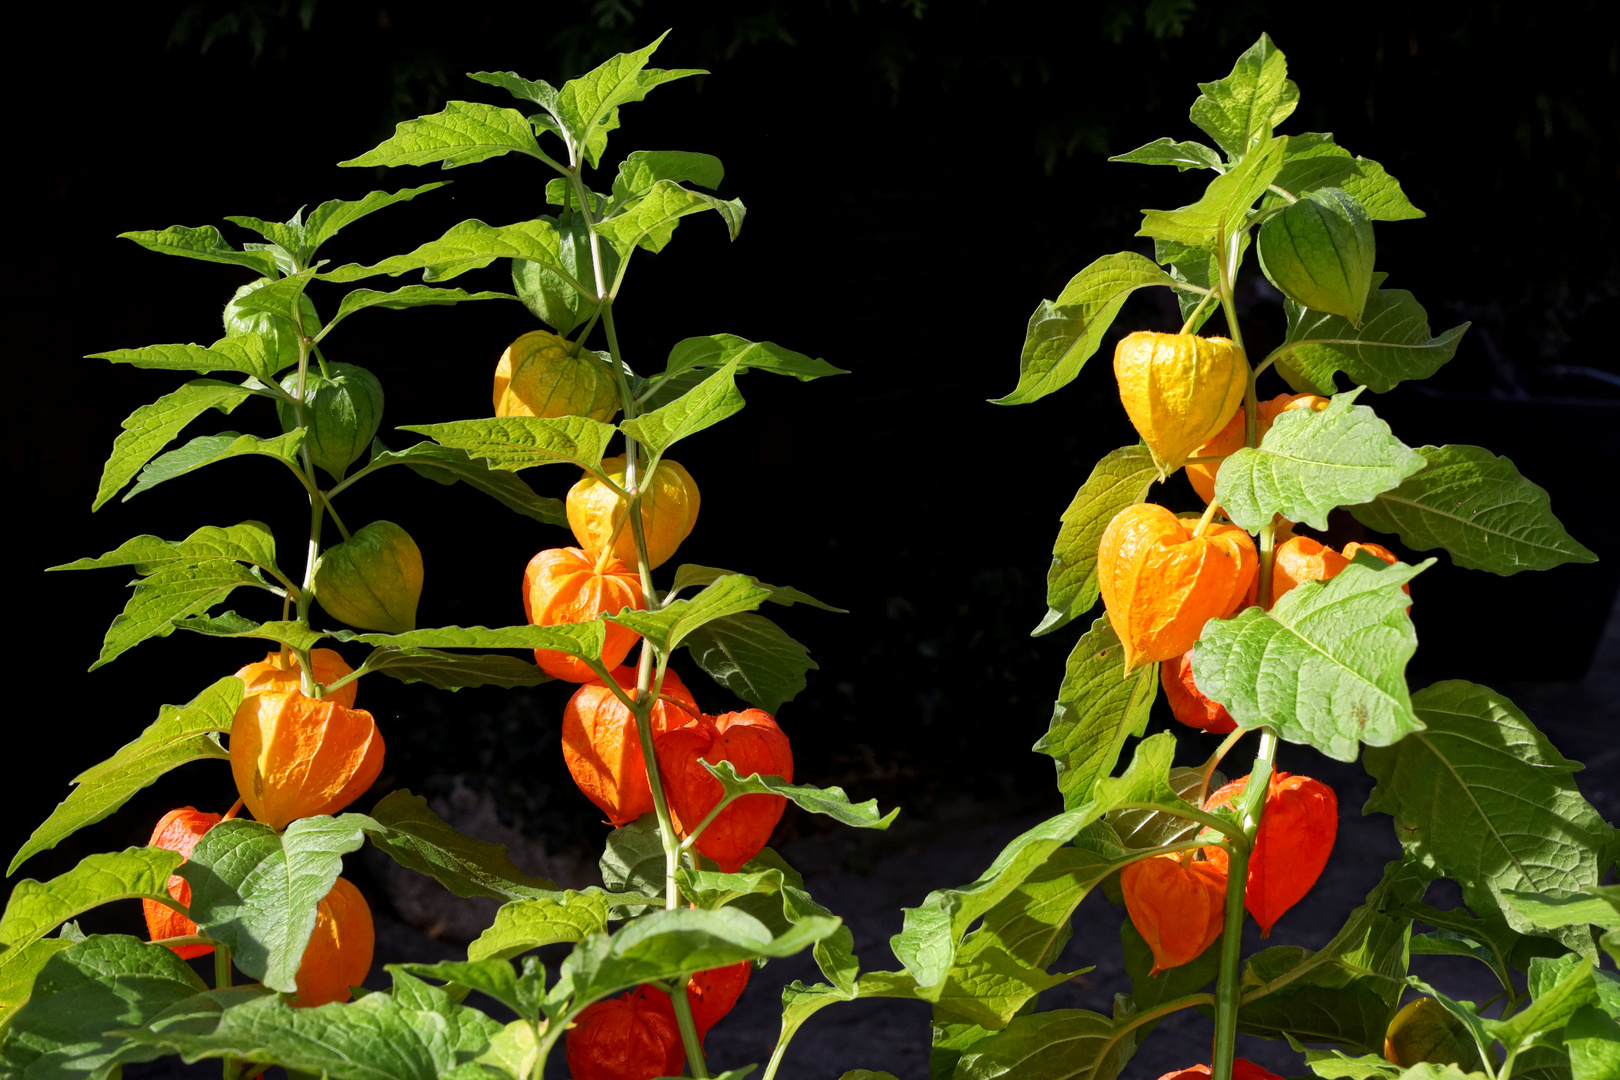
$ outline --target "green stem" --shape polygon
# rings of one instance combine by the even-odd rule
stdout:
[[[232,958],[230,950],[226,945],[216,943],[214,956],[216,989],[225,989],[232,986]]]
[[[1273,519],[1261,528],[1259,539],[1259,558],[1256,602],[1262,610],[1269,610],[1272,602],[1273,580],[1273,571],[1275,559],[1275,539],[1276,515]]]
[[[695,1078],[708,1078],[709,1074],[686,992],[686,979],[680,979],[669,994],[675,1014],[685,1050],[689,1074]]]
[[[1216,295],[1216,289],[1205,292],[1201,300],[1185,321],[1179,332],[1184,335],[1190,333],[1208,304]]]
[[[1232,1080],[1242,963],[1242,930],[1245,912],[1244,904],[1250,851],[1234,845],[1229,849],[1225,920],[1221,944],[1221,961],[1216,994],[1216,1025],[1211,1080]],[[1259,747],[1253,769],[1237,802],[1238,820],[1251,844],[1259,828],[1277,745],[1277,738],[1269,729],[1262,729]]]

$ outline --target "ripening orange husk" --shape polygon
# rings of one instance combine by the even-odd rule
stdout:
[[[1163,476],[1182,466],[1195,449],[1221,432],[1243,400],[1249,371],[1244,351],[1227,339],[1142,331],[1125,336],[1117,345],[1113,362],[1121,399],[1130,420],[1153,454]]]
[[[1160,672],[1162,686],[1175,719],[1188,726],[1215,734],[1225,734],[1235,730],[1236,724],[1224,706],[1203,694],[1194,683],[1190,653],[1181,653],[1162,664]]]
[[[1234,526],[1210,524],[1196,537],[1191,526],[1160,505],[1141,503],[1124,508],[1109,522],[1099,543],[1098,564],[1099,587],[1112,626],[1123,645],[1127,670],[1150,662],[1168,660],[1193,647],[1208,619],[1226,617],[1240,609],[1251,594],[1258,568],[1258,555],[1249,534]]]
[[[1150,975],[1194,960],[1218,938],[1223,930],[1226,875],[1224,865],[1218,867],[1209,862],[1183,861],[1184,856],[1166,854],[1130,863],[1121,873],[1120,885],[1130,920],[1152,950],[1154,962]]]
[[[1351,542],[1345,545],[1342,552],[1336,552],[1310,537],[1294,536],[1278,545],[1274,557],[1272,580],[1272,603],[1304,581],[1328,581],[1348,567],[1358,551],[1365,551],[1391,566],[1399,561],[1394,553],[1381,544]],[[1403,590],[1410,597],[1410,584],[1403,586]]]
[[[297,654],[284,655],[278,650],[268,653],[263,661],[246,665],[234,674],[244,682],[246,695],[268,692],[299,692],[301,684]],[[352,669],[335,650],[324,648],[310,650],[314,680],[323,685],[328,685],[353,673]],[[324,699],[332,701],[346,708],[354,708],[358,683],[357,679],[325,695]]]
[[[360,985],[370,971],[375,945],[374,922],[368,905],[356,887],[339,876],[326,897],[318,902],[316,924],[295,976],[296,995],[291,1004],[300,1008],[350,1000],[352,986]]]
[[[1281,412],[1305,410],[1322,411],[1330,403],[1327,398],[1311,394],[1283,394],[1258,404],[1257,440],[1263,438]],[[1210,440],[1194,450],[1190,457],[1227,457],[1245,445],[1246,411],[1240,406],[1230,421]],[[1193,488],[1206,503],[1213,501],[1215,481],[1221,462],[1203,464],[1187,464],[1184,470]]]
[[[1307,894],[1324,869],[1336,838],[1337,802],[1334,790],[1316,779],[1282,772],[1273,772],[1249,860],[1245,888],[1245,906],[1267,937],[1278,918]],[[1242,793],[1248,780],[1247,775],[1220,788],[1205,801],[1205,811],[1228,805]],[[1203,849],[1209,863],[1226,872],[1228,854],[1218,846]]]
[[[330,699],[309,699],[298,693],[262,693],[245,698],[234,717],[229,746],[232,773],[244,803],[255,819],[279,832],[297,818],[336,813],[364,794],[381,772],[385,745],[370,712],[345,708]]]
[[[177,852],[188,860],[198,840],[213,826],[223,820],[220,814],[199,811],[189,805],[171,811],[158,821],[148,845]],[[199,931],[193,920],[154,900],[143,898],[143,912],[151,941],[194,935]],[[182,905],[190,906],[191,884],[178,874],[171,874],[166,884],[169,895]],[[213,946],[199,943],[169,947],[182,959],[189,959],[213,952]]]
[[[655,569],[670,558],[694,528],[700,506],[700,493],[691,475],[677,462],[664,458],[650,476],[640,478],[640,513],[650,568]],[[582,550],[598,559],[612,538],[612,553],[630,567],[638,564],[633,528],[625,519],[627,503],[613,490],[587,473],[566,494],[566,511],[569,525]],[[626,461],[622,455],[604,460],[600,471],[621,487],[625,486]]]
[[[546,626],[592,621],[602,615],[616,613],[626,608],[645,609],[639,574],[632,567],[610,556],[598,566],[598,561],[578,548],[553,548],[540,551],[525,568],[523,594],[525,613],[532,624]],[[561,651],[538,649],[534,652],[538,666],[552,678],[581,683],[597,679],[597,674],[583,661]],[[602,664],[610,670],[621,665],[640,635],[621,624],[606,621]]]
[[[581,685],[565,706],[560,741],[565,762],[579,789],[619,828],[655,810],[634,715],[603,682],[595,680]],[[653,705],[649,721],[653,737],[698,721],[701,714],[688,688],[673,670],[666,670],[662,691],[663,699]],[[631,667],[618,667],[612,673],[617,683],[633,695],[638,673]]]

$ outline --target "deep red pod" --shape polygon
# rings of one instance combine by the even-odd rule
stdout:
[[[1271,779],[1253,851],[1250,856],[1245,887],[1245,907],[1261,927],[1263,937],[1268,935],[1278,918],[1308,893],[1325,867],[1335,840],[1337,825],[1337,800],[1332,788],[1312,778],[1275,771]],[[1248,776],[1226,784],[1206,800],[1205,811],[1231,804],[1244,789]],[[1212,846],[1205,849],[1206,858],[1225,872],[1228,860],[1225,850]]]
[[[595,1002],[583,1010],[566,1033],[565,1049],[571,1080],[650,1080],[660,1076],[680,1076],[685,1064],[685,1053],[675,1016],[667,995],[646,987],[639,987],[615,999]]]
[[[223,819],[220,814],[202,812],[190,806],[174,809],[161,818],[154,829],[148,845],[178,852],[188,860],[199,838]],[[197,923],[155,900],[143,899],[142,903],[150,941],[197,934]],[[167,892],[178,902],[189,907],[191,892],[189,881],[177,874],[171,874],[167,883]],[[213,946],[202,944],[189,944],[169,947],[184,960],[212,953]]]
[[[751,961],[742,961],[733,965],[696,972],[688,980],[686,988],[687,997],[697,1035],[701,1041],[713,1026],[732,1010],[749,980],[753,967]],[[659,998],[668,1001],[668,996],[655,988],[644,985],[638,988],[650,998]]]
[[[1284,1079],[1245,1059],[1235,1058],[1233,1062],[1233,1080],[1282,1080]],[[1191,1067],[1164,1074],[1158,1080],[1199,1080],[1212,1074],[1210,1065],[1196,1065]]]
[[[1205,696],[1194,683],[1190,650],[1161,664],[1161,683],[1174,716],[1180,723],[1215,734],[1225,734],[1235,730],[1236,724],[1224,706]]]
[[[791,783],[794,765],[788,739],[770,715],[757,708],[704,719],[660,736],[654,745],[676,830],[684,836],[701,824],[723,797],[722,785],[700,762],[730,761],[739,775],[777,775]],[[763,849],[787,805],[784,796],[752,793],[738,798],[702,830],[693,846],[697,852],[715,861],[725,873],[734,873]]]

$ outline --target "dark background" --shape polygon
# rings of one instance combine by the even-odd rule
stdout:
[[[1107,371],[1114,337],[1069,389],[1017,410],[985,404],[1012,388],[1027,313],[1097,255],[1135,248],[1139,209],[1194,201],[1208,177],[1103,160],[1161,136],[1204,139],[1185,117],[1200,82],[1220,78],[1264,29],[1286,54],[1303,101],[1283,132],[1334,131],[1340,144],[1383,163],[1429,219],[1378,225],[1379,267],[1426,305],[1434,331],[1473,320],[1455,359],[1428,383],[1366,398],[1407,442],[1485,444],[1548,489],[1562,522],[1605,561],[1505,579],[1440,563],[1416,582],[1414,686],[1442,677],[1525,682],[1580,679],[1615,594],[1620,552],[1612,527],[1620,389],[1612,328],[1620,309],[1615,222],[1620,49],[1599,4],[1363,5],[1322,15],[1254,3],[1043,4],[819,2],[611,3],[465,7],[219,1],[42,10],[13,46],[37,73],[13,99],[11,254],[5,261],[9,549],[15,670],[0,851],[13,852],[83,768],[110,755],[158,713],[257,656],[254,645],[174,634],[84,675],[125,596],[119,571],[44,575],[42,567],[105,551],[142,531],[177,540],[202,524],[269,521],[294,572],[308,513],[282,467],[255,459],[223,465],[88,514],[104,458],[125,414],[179,385],[183,377],[80,359],[106,349],[218,337],[220,308],[249,271],[154,255],[114,236],[122,231],[217,223],[234,244],[257,238],[222,221],[227,213],[282,220],[304,205],[445,179],[454,185],[351,226],[323,254],[366,264],[414,247],[468,216],[503,224],[543,212],[544,167],[515,156],[453,171],[337,169],[407,119],[457,98],[512,104],[464,72],[502,69],[558,83],[673,26],[654,65],[711,69],[626,108],[608,158],[636,149],[691,149],[719,155],[750,214],[735,246],[713,216],[688,219],[664,254],[637,256],[618,310],[626,360],[651,371],[680,337],[727,331],[821,356],[852,374],[805,385],[755,372],[741,382],[749,408],[679,450],[703,491],[702,518],[678,559],[743,570],[851,609],[849,616],[796,608],[771,612],[821,663],[805,693],[780,710],[802,778],[902,806],[913,821],[943,821],[966,799],[995,813],[1057,808],[1050,760],[1033,754],[1078,626],[1034,640],[1057,517],[1098,456],[1134,438]],[[389,741],[383,789],[488,792],[508,824],[555,850],[599,845],[597,817],[572,788],[555,743],[566,687],[445,694],[372,677],[360,692]],[[427,559],[420,624],[504,625],[521,618],[518,578],[534,550],[573,541],[472,492],[386,469],[339,505],[350,527],[384,516],[412,531]],[[491,369],[505,344],[538,324],[517,304],[493,303],[358,315],[329,340],[328,358],[368,366],[385,382],[389,427],[487,414]],[[193,764],[20,871],[44,879],[90,852],[144,842],[156,816],[182,802],[223,809],[233,797],[227,769]],[[1244,290],[1245,338],[1258,356],[1282,338],[1281,306],[1262,281]],[[1168,296],[1136,294],[1117,329],[1176,329]],[[253,403],[187,431],[275,430],[268,406]],[[740,707],[681,658],[676,663],[710,712]],[[562,496],[573,474],[543,469],[523,474],[540,492]],[[823,825],[790,811],[777,842],[821,834]],[[506,290],[510,281],[494,267],[453,284]],[[1197,500],[1178,478],[1158,499],[1185,509]],[[330,313],[342,289],[316,285],[311,297]],[[1315,755],[1292,750],[1283,767],[1309,770]],[[1536,716],[1550,730],[1594,718]]]

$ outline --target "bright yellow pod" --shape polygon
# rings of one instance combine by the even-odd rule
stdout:
[[[494,376],[493,405],[496,417],[520,416],[553,417],[580,415],[607,422],[618,412],[620,405],[618,390],[612,368],[589,351],[577,350],[573,343],[546,331],[532,331],[521,336],[502,353]]]
[[[1163,476],[1181,467],[1196,449],[1217,435],[1242,403],[1248,379],[1248,364],[1243,350],[1227,339],[1138,331],[1121,340],[1115,351],[1114,368],[1121,398],[1129,418],[1149,448]]]
[[[664,458],[650,477],[640,479],[640,513],[651,568],[656,568],[672,556],[695,525],[700,503],[698,488],[689,473],[676,462]],[[581,548],[593,559],[599,559],[611,541],[613,555],[633,569],[638,563],[633,531],[626,519],[626,504],[614,490],[587,474],[566,495],[566,509],[569,525]],[[622,488],[625,481],[625,459],[623,455],[603,460],[601,472]]]

